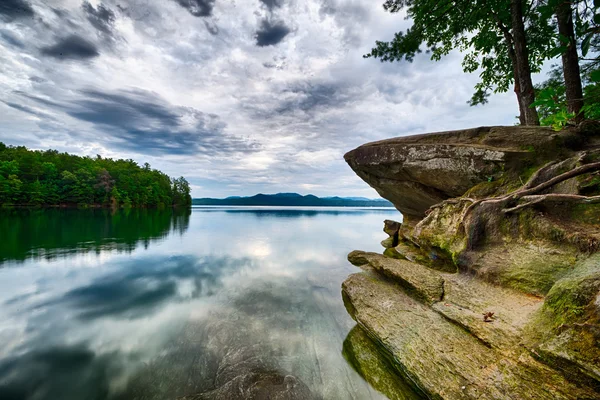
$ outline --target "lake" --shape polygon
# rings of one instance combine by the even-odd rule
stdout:
[[[0,399],[169,399],[216,389],[231,378],[257,370],[284,377],[283,383],[300,382],[317,399],[377,399],[385,397],[366,382],[347,360],[345,341],[355,324],[343,306],[340,290],[344,278],[359,270],[346,261],[347,252],[356,249],[381,252],[382,220],[402,218],[394,209],[194,207],[191,211],[111,210],[0,210]]]

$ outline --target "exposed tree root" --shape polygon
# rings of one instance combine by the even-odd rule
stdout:
[[[586,204],[600,203],[600,196],[587,196],[564,194],[548,194],[544,195],[537,195],[525,196],[520,199],[528,202],[511,208],[506,208],[502,210],[505,213],[509,213],[514,212],[526,207],[542,202],[551,202],[551,201],[567,203]]]
[[[459,204],[463,202],[470,202],[475,204],[476,200],[470,198],[462,197],[460,198],[456,198],[448,199],[436,204],[432,205],[424,214],[429,215],[434,209],[441,208],[448,204]]]
[[[485,236],[486,226],[498,226],[505,215],[516,212],[527,207],[542,203],[558,203],[585,204],[600,203],[600,196],[587,196],[568,194],[541,193],[564,181],[586,174],[600,171],[600,162],[596,162],[582,165],[538,183],[542,176],[559,162],[553,161],[543,166],[535,172],[521,188],[504,196],[480,199],[476,200],[468,198],[449,199],[433,206],[428,211],[427,215],[434,209],[442,207],[448,204],[459,204],[466,201],[472,203],[464,210],[459,228],[465,234],[467,242],[467,251],[475,248]],[[576,161],[578,163],[585,159],[586,153],[582,153]]]

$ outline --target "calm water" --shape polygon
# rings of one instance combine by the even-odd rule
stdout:
[[[356,248],[381,252],[382,220],[401,218],[397,210],[346,209],[198,208],[181,213],[132,210],[128,212],[58,210],[0,211],[0,399],[166,399],[215,389],[215,376],[231,366],[227,358],[242,352],[256,362],[239,368],[264,368],[295,376],[307,385],[314,396],[329,399],[376,399],[384,397],[368,385],[345,360],[341,346],[354,324],[344,309],[340,293],[341,282],[356,269],[345,260],[348,252]]]

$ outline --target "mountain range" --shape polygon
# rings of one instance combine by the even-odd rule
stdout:
[[[192,205],[209,205],[232,206],[300,206],[363,207],[394,207],[389,201],[382,199],[370,199],[363,197],[325,197],[321,198],[311,194],[303,196],[297,193],[288,193],[266,194],[261,193],[250,197],[232,196],[223,199],[209,198],[196,198],[192,200]]]

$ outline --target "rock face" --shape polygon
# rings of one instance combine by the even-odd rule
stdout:
[[[463,195],[467,190],[479,183],[498,178],[504,170],[529,161],[532,155],[531,149],[549,146],[558,141],[569,141],[572,132],[555,133],[551,128],[533,127],[482,127],[472,129],[395,138],[366,144],[345,154],[344,158],[354,171],[384,198],[392,202],[405,217],[422,218],[429,207],[443,200]]]
[[[384,254],[352,251],[348,260],[365,271],[350,276],[343,284],[342,293],[347,310],[356,321],[361,333],[351,332],[347,340],[354,364],[368,336],[382,358],[417,393],[430,399],[600,399],[600,204],[586,201],[575,205],[565,202],[537,203],[511,211],[491,207],[474,215],[474,207],[491,198],[491,204],[525,187],[532,187],[579,166],[600,162],[600,129],[586,131],[585,137],[573,130],[557,133],[544,128],[496,127],[406,137],[367,144],[346,154],[346,160],[357,174],[397,207],[405,217],[403,225],[386,219],[383,230],[389,237],[383,241]],[[596,173],[563,181],[542,193],[594,196],[600,196],[600,182]],[[394,378],[379,368],[368,369],[363,362],[360,372],[369,381],[389,389]],[[477,215],[477,224],[469,224]],[[382,377],[366,376],[369,372]]]
[[[536,361],[524,351],[519,352],[503,343],[500,333],[492,348],[453,320],[416,300],[397,288],[394,284],[366,274],[354,274],[343,284],[343,291],[350,312],[364,330],[392,355],[396,369],[430,397],[452,399],[468,398],[487,399],[555,399],[596,398],[596,394],[569,382],[559,373]],[[496,330],[495,322],[487,323],[481,318],[470,318],[471,311],[462,311],[465,323],[484,326],[491,325],[490,330]],[[491,336],[481,334],[490,341]]]

